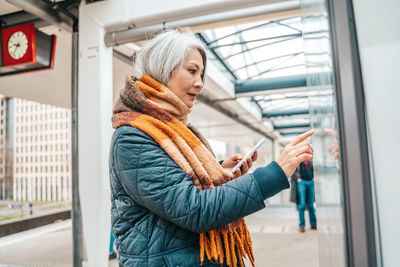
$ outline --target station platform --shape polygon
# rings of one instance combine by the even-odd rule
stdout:
[[[319,266],[318,253],[317,231],[311,231],[308,225],[305,233],[299,233],[297,225],[298,224],[297,213],[294,207],[269,207],[246,218],[247,224],[252,235],[254,252],[256,261],[256,266],[261,267],[315,267]],[[72,266],[72,229],[71,220],[67,220],[42,227],[1,238],[0,239],[0,266],[64,267]],[[119,262],[115,259],[109,261],[109,267],[117,267]],[[245,260],[246,266],[252,266],[249,262]]]

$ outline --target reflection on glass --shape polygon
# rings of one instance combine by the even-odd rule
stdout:
[[[332,77],[332,58],[330,44],[329,24],[326,9],[326,0],[301,0],[302,12],[303,31],[307,76],[307,83],[310,93],[308,97],[311,115],[311,126],[317,130],[312,139],[314,150],[314,166],[318,227],[319,266],[329,267],[346,266],[343,193],[340,160],[338,130],[338,119],[336,113],[336,92]]]

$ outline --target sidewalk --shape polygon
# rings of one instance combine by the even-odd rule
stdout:
[[[307,228],[305,233],[299,233],[297,227],[297,213],[294,208],[267,208],[257,213],[247,217],[246,221],[253,238],[253,246],[257,267],[318,267],[318,256],[317,233]],[[61,267],[72,266],[72,234],[71,221],[69,220],[2,238],[0,238],[0,266],[8,266]],[[110,260],[109,267],[118,267],[117,260]],[[247,261],[245,266],[252,266]]]

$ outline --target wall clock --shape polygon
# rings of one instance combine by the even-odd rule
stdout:
[[[26,53],[28,49],[28,39],[25,33],[21,31],[17,31],[12,34],[8,41],[8,52],[11,57],[16,60],[17,60],[23,57]]]
[[[36,51],[36,37],[34,23],[29,24],[21,25],[8,28],[2,30],[2,41],[3,63],[3,67],[11,66],[36,63],[37,62]]]
[[[28,23],[28,24],[12,26],[1,29],[1,46],[2,44],[0,59],[1,57],[0,76],[42,69],[49,69],[53,68],[54,64],[55,43],[56,39],[56,35],[48,35],[36,29],[34,23]]]

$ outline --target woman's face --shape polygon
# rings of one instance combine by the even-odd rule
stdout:
[[[182,69],[180,69],[178,65],[171,73],[170,78],[166,86],[177,95],[189,108],[193,108],[193,103],[196,97],[203,87],[203,83],[202,79],[204,68],[203,63],[203,59],[198,49],[192,49],[188,56],[184,62]]]

